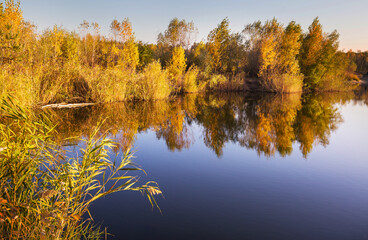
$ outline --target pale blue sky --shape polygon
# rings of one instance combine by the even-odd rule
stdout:
[[[292,20],[300,23],[305,30],[316,16],[318,15],[325,31],[330,32],[337,29],[340,34],[340,48],[345,50],[352,49],[368,50],[368,0],[308,0],[304,1],[296,0],[281,0],[277,1],[267,0],[189,0],[185,1],[163,0],[63,0],[22,0],[21,5],[25,19],[29,20],[38,26],[38,30],[41,31],[56,24],[61,25],[69,30],[77,30],[78,26],[84,19],[91,22],[97,22],[101,25],[103,34],[107,35],[111,21],[115,18],[121,20],[126,17],[130,18],[137,39],[146,42],[156,42],[157,33],[165,30],[170,20],[175,17],[189,21],[193,20],[199,31],[197,41],[205,39],[208,34],[223,18],[228,17],[230,21],[230,28],[234,31],[241,31],[246,24],[259,20],[263,21],[275,17],[281,22],[286,24]]]

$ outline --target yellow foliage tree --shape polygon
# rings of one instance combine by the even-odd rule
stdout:
[[[117,42],[117,39],[121,31],[121,26],[120,22],[115,19],[114,19],[111,24],[110,27],[111,32],[114,42]]]
[[[133,71],[135,71],[137,66],[139,63],[139,53],[138,46],[135,41],[134,38],[131,38],[123,44],[123,47],[120,52],[121,56],[121,58],[119,64],[121,66],[126,69]]]
[[[261,82],[266,90],[278,92],[300,92],[302,88],[303,75],[300,74],[299,64],[297,58],[301,44],[301,30],[300,26],[292,22],[284,29],[280,23],[279,23],[274,19],[271,21],[267,21],[262,28],[260,39],[260,54],[259,58],[260,64],[258,76],[261,78]]]
[[[221,70],[226,72],[227,64],[226,66],[228,59],[227,50],[230,40],[230,36],[229,21],[226,17],[217,27],[218,28],[213,29],[208,36],[208,47],[209,53],[211,57],[211,65],[214,71],[217,72]]]
[[[20,50],[21,33],[23,22],[23,17],[22,12],[20,9],[20,5],[19,1],[15,2],[14,0],[5,0],[5,8],[4,3],[0,3],[0,48],[1,54],[0,58],[2,63],[9,63],[12,61],[17,59],[19,50]]]
[[[259,76],[267,78],[269,77],[269,75],[273,74],[275,66],[277,53],[276,50],[277,41],[275,36],[273,35],[267,35],[262,42],[260,54],[261,55],[260,60],[261,61],[260,68]]]
[[[135,71],[137,66],[139,63],[139,51],[137,43],[135,42],[135,38],[132,29],[131,23],[127,17],[121,23],[114,19],[110,26],[111,30],[111,34],[112,34],[115,42],[111,46],[109,53],[110,55],[108,59],[108,65],[113,66],[117,65],[124,70]],[[119,40],[119,42],[116,41]]]
[[[128,18],[125,18],[120,25],[120,36],[123,43],[124,43],[130,40],[133,36],[132,26],[131,23]]]
[[[180,88],[181,78],[186,69],[186,62],[187,60],[185,56],[185,52],[183,48],[184,47],[179,46],[175,47],[172,54],[172,58],[169,65],[167,69],[168,69],[170,79],[172,80],[175,87]]]
[[[136,44],[134,35],[132,29],[132,25],[128,18],[125,18],[120,25],[121,26],[120,35],[121,40],[123,44],[121,52],[121,58],[120,65],[127,69],[132,70],[130,71],[135,71],[137,66],[139,63],[139,54],[138,45]]]

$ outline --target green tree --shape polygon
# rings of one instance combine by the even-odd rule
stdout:
[[[305,77],[305,86],[310,89],[315,90],[323,88],[328,80],[336,77],[335,72],[336,68],[338,67],[336,59],[336,56],[339,44],[338,40],[339,36],[337,32],[335,31],[329,34],[323,32],[322,27],[317,17],[310,26],[308,32],[305,36],[303,40],[302,49],[300,57],[301,70]]]
[[[154,57],[155,57],[154,53],[156,48],[156,45],[152,44],[148,44],[140,42],[138,42],[139,60],[139,68],[141,69],[148,65],[150,63],[154,61]]]

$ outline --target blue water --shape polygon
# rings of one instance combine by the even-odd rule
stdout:
[[[341,115],[342,121],[328,135],[328,142],[323,144],[315,140],[311,151],[305,156],[300,149],[300,142],[294,139],[292,143],[292,152],[283,156],[277,151],[269,155],[257,151],[253,148],[241,146],[239,139],[227,140],[222,149],[222,155],[205,145],[205,126],[195,118],[190,121],[186,118],[184,125],[190,140],[189,146],[180,150],[170,150],[164,139],[157,139],[157,129],[151,128],[144,129],[137,134],[134,143],[135,161],[147,172],[147,176],[141,174],[141,181],[153,180],[158,183],[163,193],[163,197],[156,197],[163,214],[156,209],[152,209],[147,199],[137,192],[120,192],[95,202],[91,209],[94,220],[113,234],[108,239],[275,239],[368,239],[368,106],[361,100],[349,99],[345,101],[333,101],[329,104]],[[223,106],[215,110],[216,114],[221,114]],[[240,128],[238,135],[244,135],[246,131]]]

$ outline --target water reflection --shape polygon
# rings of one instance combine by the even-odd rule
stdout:
[[[222,154],[225,144],[229,142],[236,143],[243,147],[256,150],[259,155],[272,156],[278,153],[283,157],[291,154],[294,146],[298,145],[304,157],[308,155],[316,145],[328,146],[331,132],[336,130],[343,121],[336,104],[344,104],[351,101],[368,103],[367,91],[360,90],[355,92],[320,94],[256,95],[232,94],[188,95],[184,97],[178,97],[165,101],[129,103],[118,103],[106,105],[99,105],[78,109],[49,110],[52,116],[52,120],[58,123],[59,140],[74,136],[87,137],[99,121],[106,119],[101,129],[101,133],[108,131],[113,139],[119,143],[119,149],[115,151],[123,150],[132,147],[138,133],[149,130],[155,131],[157,139],[163,139],[171,151],[189,149],[195,141],[203,140],[206,146],[214,151],[219,158]],[[201,134],[195,133],[195,129],[200,129]],[[198,139],[200,135],[204,139]],[[76,143],[70,140],[71,144]],[[194,128],[196,124],[199,128]]]

